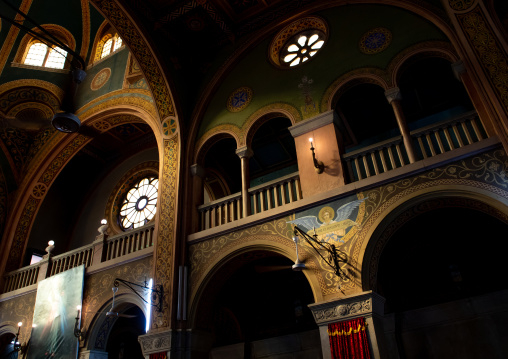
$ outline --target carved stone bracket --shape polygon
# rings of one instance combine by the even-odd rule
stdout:
[[[384,305],[385,299],[379,295],[371,291],[367,291],[359,295],[354,295],[339,299],[309,305],[315,320],[318,325],[323,325],[334,322],[352,319],[359,317],[366,317],[374,315],[382,316],[384,312]]]
[[[166,330],[166,331],[154,333],[150,333],[138,337],[139,342],[144,356],[155,353],[165,352],[170,351],[171,347],[171,341],[172,333],[170,330]]]

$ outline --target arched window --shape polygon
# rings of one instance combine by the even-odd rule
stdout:
[[[118,50],[122,47],[123,43],[122,39],[120,38],[118,34],[112,34],[110,33],[102,37],[101,41],[98,43],[95,54],[95,61],[99,60],[111,54]]]
[[[27,65],[45,67],[59,69],[63,69],[65,64],[65,60],[67,55],[67,52],[59,47],[49,47],[42,42],[34,41],[29,45],[28,50],[24,59],[23,63]]]

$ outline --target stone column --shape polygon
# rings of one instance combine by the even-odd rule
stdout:
[[[342,161],[342,137],[337,128],[339,117],[335,111],[327,111],[307,120],[298,123],[289,128],[290,132],[295,139],[295,143],[302,194],[304,198],[308,196],[328,191],[344,185],[345,183],[344,169]],[[324,167],[322,172],[316,171],[314,164],[309,138],[313,138],[312,145],[315,150],[315,154],[316,160],[322,162]]]
[[[505,151],[508,150],[508,98],[506,94],[508,90],[506,79],[508,75],[508,56],[506,50],[507,45],[506,40],[502,35],[503,31],[497,28],[499,23],[493,20],[487,5],[487,1],[462,1],[442,0],[443,8],[446,12],[452,26],[455,31],[457,40],[463,53],[468,55],[464,59],[471,70],[469,76],[472,84],[464,83],[469,92],[473,87],[479,96],[471,97],[488,133],[493,130],[503,144]]]
[[[373,359],[388,358],[384,336],[383,320],[384,314],[384,305],[385,299],[372,291],[368,291],[358,295],[352,295],[337,299],[309,305],[320,331],[322,350],[324,359],[331,359],[328,331],[328,324],[357,318],[364,317],[366,322],[366,328],[371,350],[371,355]]]
[[[391,105],[394,111],[399,129],[401,133],[406,150],[410,163],[414,163],[416,160],[412,139],[407,124],[400,102],[401,98],[400,89],[397,87],[385,90],[385,95],[388,101]]]
[[[244,218],[251,214],[250,211],[250,198],[248,193],[250,180],[249,169],[249,159],[253,154],[251,148],[244,146],[236,150],[236,154],[240,157],[241,161],[242,181],[242,217]]]
[[[197,209],[199,205],[203,204],[204,189],[204,185],[203,181],[205,176],[205,171],[202,165],[198,164],[193,164],[190,168],[193,182],[192,185],[193,194],[192,192],[192,204],[193,212],[192,210],[191,229],[190,233],[194,233],[200,230],[200,215]]]

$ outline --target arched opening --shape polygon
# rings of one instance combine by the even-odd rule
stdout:
[[[476,209],[454,205],[438,208],[423,203],[409,211],[405,212],[404,216],[415,216],[403,224],[389,239],[380,257],[376,284],[378,292],[386,298],[385,312],[388,321],[393,321],[395,341],[401,358],[434,357],[444,357],[449,356],[465,358],[492,357],[505,357],[508,352],[502,344],[508,332],[504,327],[496,324],[500,320],[506,321],[508,308],[506,301],[508,285],[505,278],[505,257],[503,251],[507,224],[491,215]]]
[[[213,276],[202,294],[195,317],[198,318],[195,324],[197,329],[209,333],[211,346],[210,355],[214,358],[230,358],[235,353],[241,352],[244,358],[259,357],[261,349],[267,354],[277,354],[295,355],[305,352],[315,354],[317,358],[321,355],[318,328],[307,305],[313,303],[314,299],[309,283],[302,272],[294,272],[291,268],[293,262],[287,258],[272,252],[257,250],[238,255],[220,268]]]
[[[345,151],[349,152],[361,147],[363,147],[400,135],[395,116],[392,108],[388,102],[384,93],[384,89],[378,85],[367,83],[363,83],[351,87],[344,92],[337,101],[336,111],[339,115],[342,121],[340,125],[340,131],[343,135],[343,139]]]
[[[0,336],[0,358],[3,359],[14,359],[18,358],[18,352],[14,350],[14,345],[13,341],[15,337],[16,336],[12,333],[6,333]]]
[[[158,161],[159,157],[155,136],[148,124],[140,122],[132,122],[113,127],[107,131],[99,134],[89,125],[84,125],[81,131],[87,131],[94,138],[76,153],[61,171],[53,183],[49,188],[35,219],[28,241],[23,265],[29,265],[33,254],[42,256],[49,240],[53,240],[55,244],[54,254],[59,254],[91,243],[99,233],[98,229],[106,213],[107,201],[113,188],[126,172],[146,161]]]
[[[402,98],[401,102],[404,114],[410,130],[412,130],[460,115],[466,112],[473,110],[474,108],[464,87],[460,81],[454,75],[450,62],[442,58],[414,56],[403,67],[399,75],[398,84],[401,92]]]
[[[205,193],[204,204],[206,200],[212,201],[241,191],[241,170],[240,159],[236,153],[237,145],[236,141],[231,137],[226,137],[219,140],[210,147],[204,157],[204,165],[206,173],[204,181]]]
[[[251,144],[253,155],[249,160],[250,182],[250,187],[254,187],[298,171],[295,143],[288,129],[292,124],[288,118],[282,117],[277,117],[264,122],[256,131],[253,136]]]
[[[115,322],[109,334],[106,349],[108,355],[108,359],[143,359],[144,357],[142,353],[141,347],[138,341],[138,336],[145,334],[146,319],[142,310],[136,306],[132,306],[132,307],[123,312]]]

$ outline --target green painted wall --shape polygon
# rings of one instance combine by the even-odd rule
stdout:
[[[305,64],[292,69],[276,69],[268,60],[268,47],[275,33],[268,37],[245,56],[228,75],[216,92],[205,114],[198,134],[198,138],[207,131],[221,124],[231,124],[241,127],[248,117],[257,110],[272,103],[279,102],[289,103],[299,109],[304,103],[301,91],[298,87],[304,75],[313,80],[311,93],[314,101],[320,103],[325,90],[340,76],[350,71],[364,67],[376,67],[384,69],[395,56],[408,47],[420,42],[436,40],[447,41],[445,35],[428,21],[405,10],[381,5],[345,5],[315,14],[324,18],[329,25],[329,38],[327,43],[317,56]],[[392,42],[388,48],[379,54],[367,55],[360,52],[358,45],[360,39],[366,32],[375,27],[384,27],[390,30],[393,36]],[[227,97],[240,86],[249,86],[253,91],[253,99],[249,106],[241,112],[231,113],[226,108]],[[359,23],[357,19],[363,19]]]

